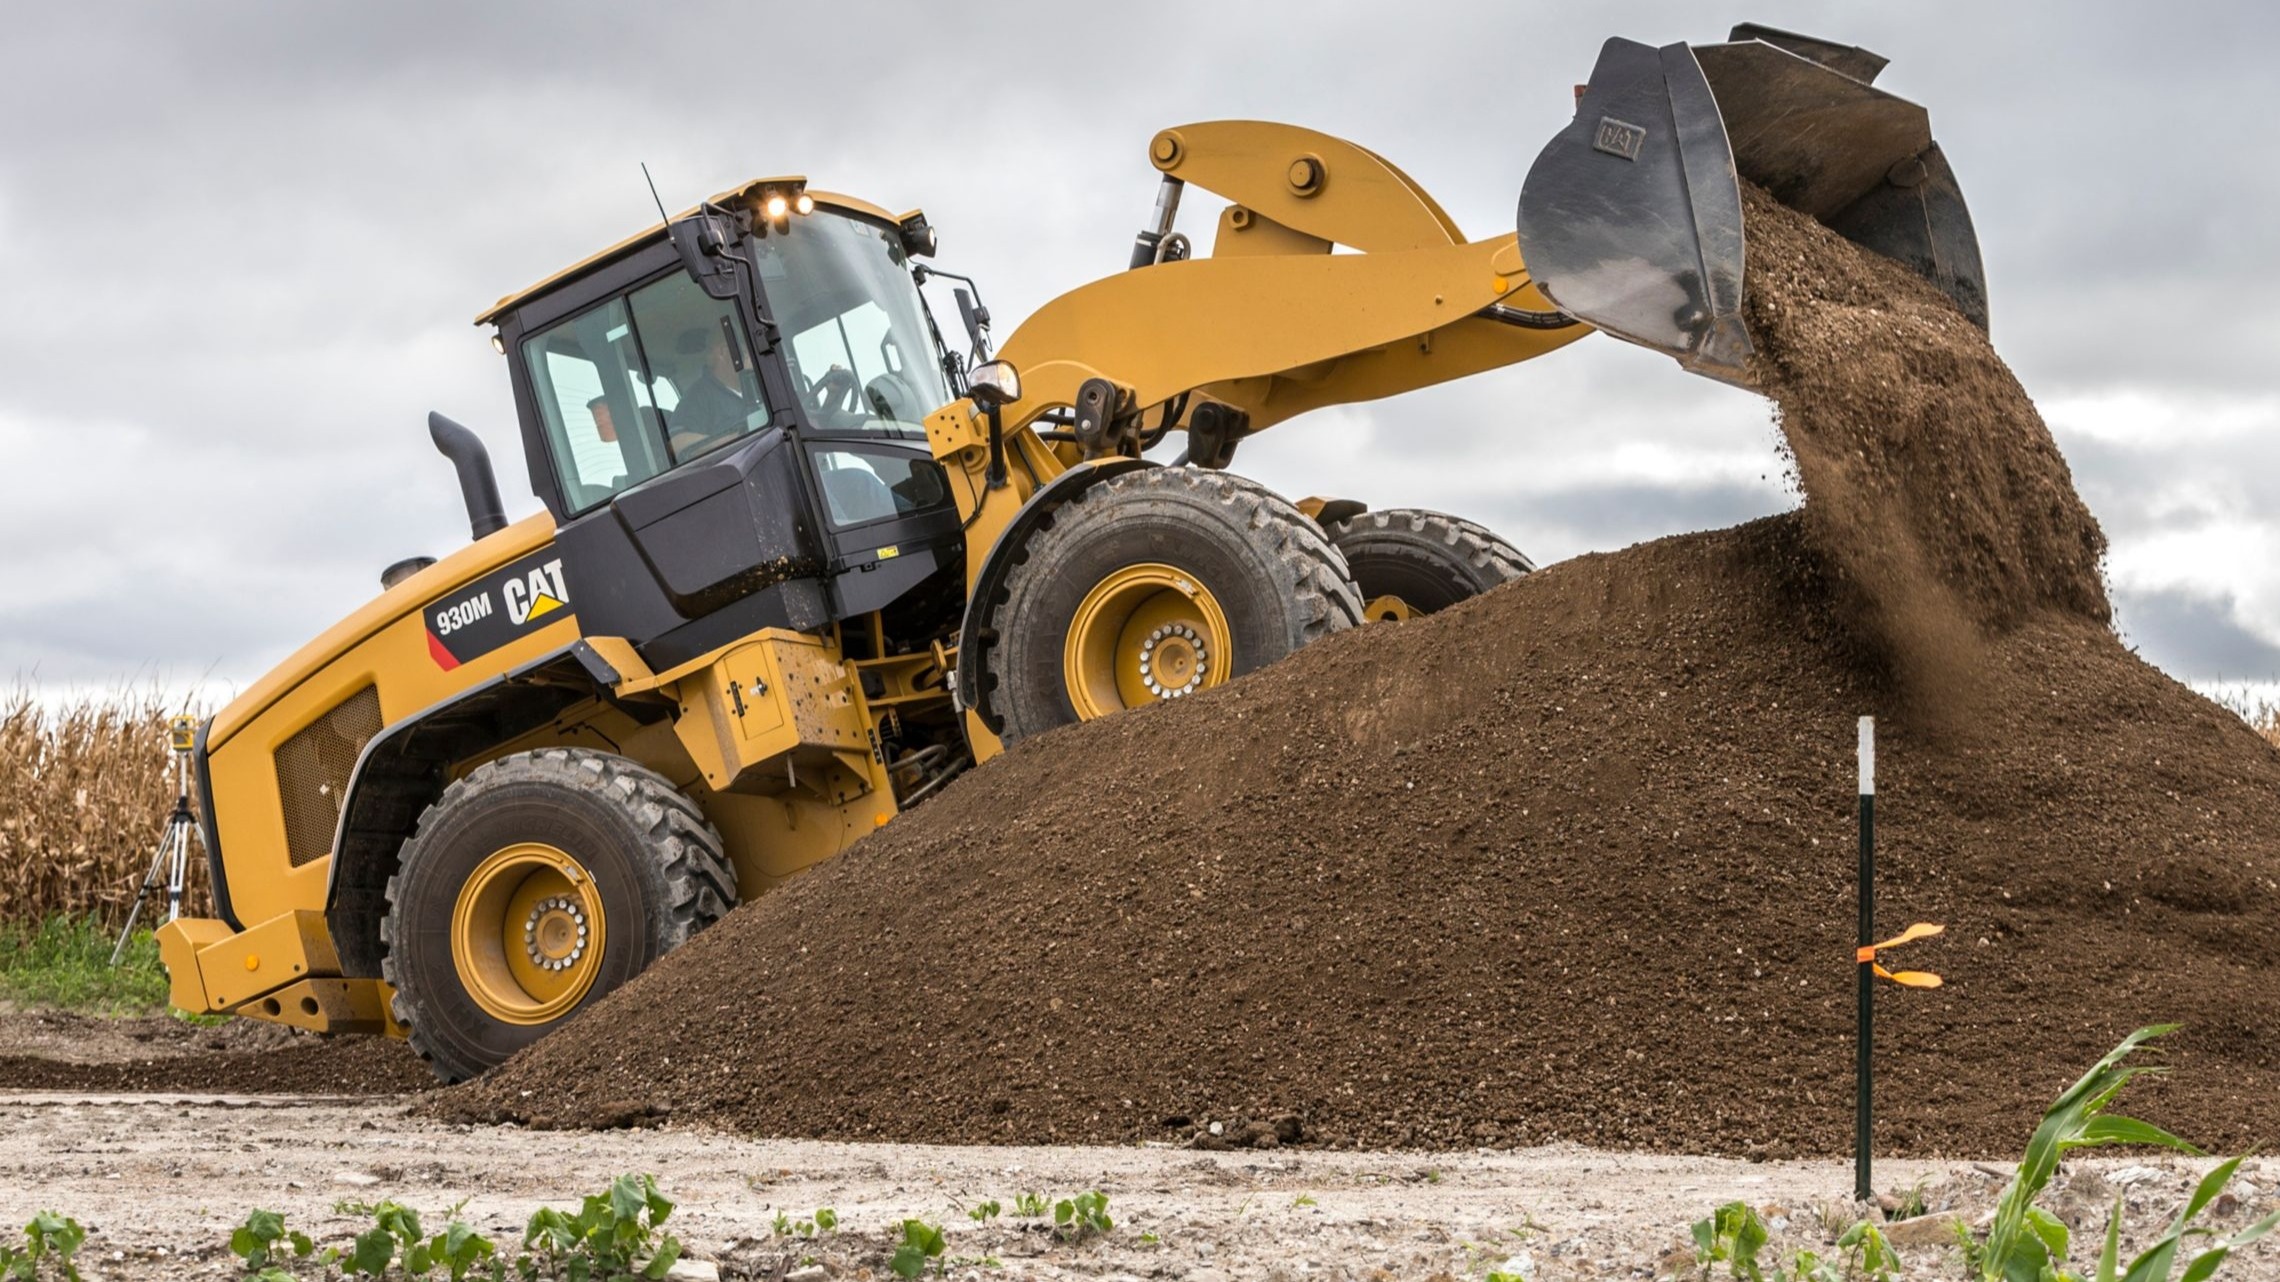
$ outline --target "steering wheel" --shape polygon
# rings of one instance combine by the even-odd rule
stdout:
[[[808,385],[811,409],[816,415],[820,425],[841,428],[859,425],[866,416],[860,384],[855,374],[843,366],[835,364]]]

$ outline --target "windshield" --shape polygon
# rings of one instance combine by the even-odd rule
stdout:
[[[754,250],[773,318],[782,334],[795,389],[804,397],[811,423],[821,431],[924,437],[923,418],[953,399],[938,363],[936,350],[899,237],[876,225],[820,210],[756,241]]]

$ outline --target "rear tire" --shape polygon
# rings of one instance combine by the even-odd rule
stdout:
[[[1075,721],[1213,686],[1283,658],[1308,643],[1360,622],[1360,605],[1341,557],[1320,530],[1287,501],[1245,477],[1177,465],[1123,472],[1080,492],[1031,534],[1006,580],[984,678],[1006,744]]]
[[[394,990],[394,1012],[414,1048],[446,1083],[478,1076],[542,1036],[722,916],[735,903],[735,880],[718,835],[691,801],[665,778],[625,758],[586,749],[552,748],[487,762],[454,784],[423,814],[386,889],[382,973]]]
[[[1326,525],[1326,533],[1346,559],[1359,594],[1366,606],[1397,597],[1414,616],[1433,613],[1531,572],[1537,567],[1518,549],[1484,527],[1453,516],[1420,509],[1391,509],[1360,513]],[[1369,613],[1373,621],[1402,616],[1381,605]]]

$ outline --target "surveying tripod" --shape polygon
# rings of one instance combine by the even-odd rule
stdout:
[[[167,921],[180,918],[190,847],[196,828],[189,802],[189,762],[194,742],[195,722],[187,715],[174,717],[168,725],[177,797],[160,835],[152,863],[138,889],[128,918],[111,955],[110,965],[117,966],[132,935],[144,900],[156,892],[163,876],[167,903]]]

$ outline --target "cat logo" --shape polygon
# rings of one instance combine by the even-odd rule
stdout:
[[[508,644],[540,628],[573,616],[563,559],[549,547],[499,569],[424,607],[428,652],[441,669],[450,670]]]
[[[568,594],[562,582],[560,558],[555,558],[529,571],[525,578],[507,580],[502,586],[501,591],[509,617],[517,625],[566,607]]]

